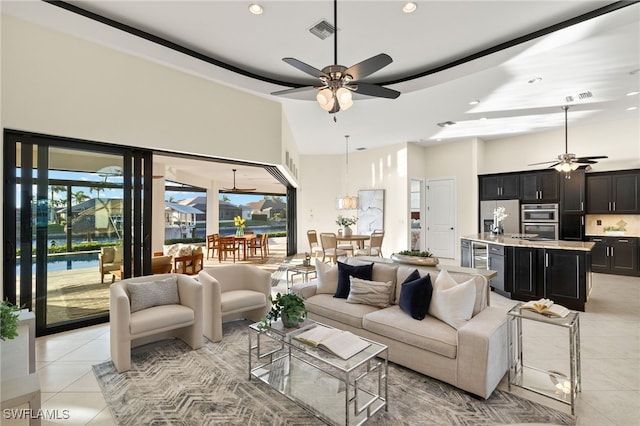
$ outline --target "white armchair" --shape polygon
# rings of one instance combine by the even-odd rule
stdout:
[[[180,274],[159,274],[125,279],[110,286],[110,344],[111,358],[118,372],[130,370],[131,360],[131,348],[152,342],[173,337],[178,337],[194,349],[201,348],[203,341],[203,334],[202,285],[194,279],[188,276]],[[137,295],[132,296],[129,285],[133,283],[149,283],[149,287],[144,290],[152,289],[154,284],[175,276],[177,280],[177,303],[161,304],[131,312],[131,303],[138,304]],[[144,303],[153,305],[154,301],[149,301],[153,296],[150,291],[143,291]]]
[[[213,342],[222,341],[222,322],[245,318],[258,322],[265,317],[271,306],[269,299],[271,291],[271,277],[270,273],[254,266],[245,264],[234,264],[220,267],[206,267],[200,272],[198,277],[203,289],[203,296],[204,336]]]

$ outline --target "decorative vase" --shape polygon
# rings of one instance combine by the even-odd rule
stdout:
[[[244,236],[244,229],[239,227],[240,228],[237,228],[236,232],[236,236]]]
[[[343,227],[342,230],[342,236],[348,237],[352,235],[352,231],[350,227]]]
[[[288,328],[292,328],[297,326],[299,322],[297,317],[289,317],[289,316],[286,312],[282,312],[281,315],[281,319],[284,326]]]

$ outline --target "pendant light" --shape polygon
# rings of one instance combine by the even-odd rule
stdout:
[[[352,196],[348,195],[348,186],[349,182],[348,173],[348,167],[349,169],[348,160],[349,155],[348,147],[349,135],[345,135],[346,145],[346,181],[345,185],[346,189],[345,196],[337,199],[336,202],[336,208],[340,210],[352,210],[357,208],[358,204],[358,199],[356,196]]]

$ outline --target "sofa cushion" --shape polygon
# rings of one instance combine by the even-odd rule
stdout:
[[[359,329],[362,329],[363,318],[365,315],[378,310],[378,308],[369,305],[359,304],[349,304],[346,299],[336,298],[327,294],[319,294],[305,300],[305,305],[307,308],[308,312],[340,322]]]
[[[114,247],[102,247],[101,249],[102,259],[103,263],[113,263],[114,259],[114,254],[115,252]]]
[[[355,277],[351,277],[350,291],[347,298],[347,303],[353,303],[364,304],[381,308],[385,308],[389,306],[391,297],[392,281],[382,282],[363,280]]]
[[[127,285],[127,289],[129,293],[130,297],[131,313],[135,312],[156,306],[180,303],[178,292],[177,279],[175,275],[162,280],[143,282],[132,282]]]
[[[455,359],[457,355],[457,331],[438,319],[428,316],[421,321],[417,321],[411,318],[396,305],[369,313],[363,318],[363,328],[370,332],[426,350],[450,358]]]
[[[372,276],[371,280],[379,282],[386,282],[391,281],[395,289],[397,280],[396,277],[396,272],[399,267],[395,264],[389,264],[378,262],[373,262]],[[363,266],[372,263],[361,260],[356,257],[340,257],[337,261],[354,266]]]
[[[177,304],[157,306],[132,313],[129,324],[129,328],[131,335],[139,335],[151,331],[155,333],[163,329],[169,330],[175,328],[182,327],[194,322],[195,314],[192,308],[182,305]]]
[[[123,262],[124,254],[124,248],[121,246],[116,246],[112,248],[114,249],[113,254],[113,262],[114,264],[118,264]]]
[[[416,320],[422,320],[427,314],[431,300],[433,288],[431,282],[430,275],[426,274],[424,277],[420,277],[416,269],[415,274],[411,274],[407,281],[402,284],[399,303],[400,308]],[[417,275],[418,279],[409,280]]]
[[[338,269],[337,265],[330,265],[323,262],[316,258],[317,285],[316,294],[335,294],[337,289],[338,277]]]
[[[338,280],[336,292],[333,297],[346,299],[348,296],[350,288],[350,276],[353,276],[357,278],[368,280],[372,280],[372,274],[373,264],[371,263],[366,265],[354,266],[338,261]]]
[[[232,313],[236,311],[249,309],[253,307],[256,308],[266,306],[267,300],[264,293],[251,290],[237,290],[233,291],[221,292],[221,310],[222,314]]]
[[[450,276],[446,270],[442,270],[438,275],[433,286],[433,291],[431,303],[429,307],[429,314],[434,317],[439,319],[457,329],[464,325],[472,317],[476,296],[476,287],[474,277],[463,283],[459,284]]]

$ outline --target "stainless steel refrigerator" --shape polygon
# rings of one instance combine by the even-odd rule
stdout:
[[[519,200],[515,199],[516,200],[509,200],[481,201],[480,210],[480,215],[479,232],[490,232],[493,221],[493,213],[496,208],[503,207],[508,215],[503,223],[504,233],[507,234],[520,234],[520,205]]]

